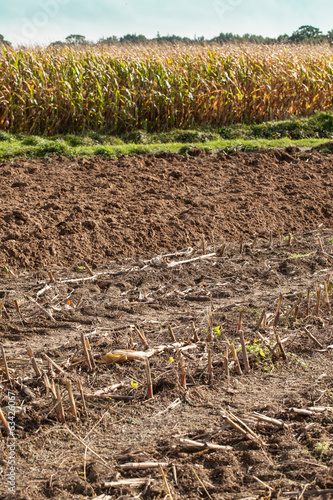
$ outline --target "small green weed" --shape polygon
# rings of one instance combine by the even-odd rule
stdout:
[[[330,444],[328,441],[324,441],[323,439],[323,441],[316,443],[315,447],[313,449],[313,454],[319,456],[321,459],[323,455],[325,451],[326,451],[330,448]]]
[[[296,361],[302,368],[306,369],[308,366],[303,359],[296,354],[294,353],[288,352],[287,355],[288,356]]]
[[[303,254],[292,254],[288,255],[287,259],[288,258],[289,259],[306,258],[311,256],[312,254],[313,256],[313,252],[309,252],[311,253]]]

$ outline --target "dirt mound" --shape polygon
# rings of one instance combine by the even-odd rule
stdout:
[[[101,264],[115,258],[142,256],[149,257],[163,252],[198,245],[203,234],[210,243],[214,237],[216,241],[236,239],[242,235],[268,237],[269,231],[276,235],[278,230],[290,232],[316,228],[318,224],[331,225],[333,221],[333,209],[331,203],[333,191],[332,170],[333,160],[330,155],[321,155],[317,152],[277,151],[211,155],[195,150],[191,157],[173,154],[126,157],[115,160],[95,157],[90,159],[71,159],[60,157],[50,157],[46,159],[5,161],[0,164],[1,203],[0,208],[0,265],[26,269],[74,266],[83,261],[93,264]]]

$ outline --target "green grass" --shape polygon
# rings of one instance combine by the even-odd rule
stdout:
[[[41,157],[53,154],[73,157],[82,156],[104,155],[114,157],[133,154],[156,153],[162,151],[185,154],[191,147],[199,147],[212,152],[216,152],[222,149],[227,151],[238,150],[252,150],[291,146],[306,147],[312,147],[322,144],[325,153],[325,142],[333,137],[333,113],[318,113],[307,119],[296,119],[279,122],[270,122],[254,125],[234,125],[218,129],[208,127],[197,130],[173,130],[168,132],[154,133],[148,133],[144,131],[133,131],[117,136],[91,132],[84,135],[71,134],[51,137],[44,137],[21,134],[10,134],[0,130],[0,158],[27,157]]]
[[[37,140],[35,145],[26,143],[26,139],[21,140],[13,137],[9,142],[0,141],[0,158],[4,159],[8,159],[16,157],[41,157],[51,155],[51,154],[72,157],[102,155],[114,157],[125,155],[156,153],[161,151],[184,154],[193,147],[199,147],[211,152],[217,152],[222,149],[228,152],[235,150],[242,150],[247,151],[271,148],[293,146],[305,146],[309,147],[316,146],[323,143],[322,139],[301,140],[295,141],[288,139],[266,140],[268,139],[248,140],[218,140],[206,142],[180,143],[176,142],[141,144],[131,143],[115,145],[106,143],[102,144],[95,144],[91,145],[87,144],[72,146],[64,139],[45,139]]]

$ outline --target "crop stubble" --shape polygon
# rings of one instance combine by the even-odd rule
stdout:
[[[222,498],[228,500],[266,493],[262,481],[283,495],[293,491],[332,489],[332,414],[330,410],[303,415],[291,410],[332,406],[332,324],[322,287],[319,312],[316,307],[318,285],[331,282],[332,258],[332,218],[329,201],[332,193],[331,155],[286,151],[211,156],[195,149],[196,156],[137,157],[114,160],[75,160],[57,158],[1,164],[3,203],[1,214],[2,262],[17,275],[2,278],[0,299],[6,308],[1,311],[0,333],[12,377],[26,375],[25,385],[34,393],[31,400],[16,388],[17,400],[27,411],[18,416],[18,498],[76,498],[106,493],[113,498],[144,492],[143,498],[157,498],[168,486],[174,498]],[[89,373],[87,364],[82,360],[81,332],[88,336],[93,355],[131,347],[141,350],[144,346],[135,330],[130,334],[130,325],[138,325],[150,347],[165,345],[171,346],[149,359],[155,399],[143,400],[147,380],[144,364],[132,361],[109,366],[97,363],[96,374]],[[66,372],[55,377],[61,392],[65,394],[65,378],[71,378],[80,420],[73,422],[68,400],[64,398],[64,412],[71,434],[59,422],[51,396],[46,397],[44,384],[38,383],[26,349],[30,345],[40,367],[46,369],[45,353]],[[286,344],[287,359],[272,360],[261,342],[266,358],[257,352],[255,326],[265,308],[268,326],[260,335],[275,340],[272,326],[280,293],[283,297],[277,331]],[[242,328],[249,351],[251,373],[239,375],[233,366],[227,381],[222,354],[226,347],[223,335],[240,347],[237,325],[240,310],[244,312]],[[225,411],[245,420],[254,411],[285,422],[286,428],[246,422],[264,444],[252,440],[223,425]],[[178,354],[172,343],[169,324],[177,341],[190,344],[193,334],[192,322],[200,339],[196,347],[184,352],[187,392],[182,388],[177,365]],[[123,382],[109,394],[135,398],[129,401],[86,396],[87,416],[76,384],[80,379],[85,395]],[[129,462],[166,462],[164,482],[159,469],[126,470],[122,465]],[[181,439],[213,443],[233,449],[190,450]],[[109,487],[102,484],[133,478],[155,480],[132,489],[126,485]],[[202,256],[202,234],[206,240],[204,258],[170,267],[170,263]],[[155,259],[160,254],[191,246],[189,253]],[[213,331],[213,339],[207,343],[209,317],[213,327],[220,325],[221,338]],[[212,382],[208,384],[208,349],[212,356]],[[2,374],[1,407],[6,406],[4,390],[8,383]],[[305,333],[304,326],[316,337],[322,349]],[[89,447],[85,464],[83,440]],[[310,309],[307,315],[307,291],[309,287]],[[6,457],[5,441],[1,438],[0,444]],[[46,231],[47,247],[40,236]],[[24,239],[31,252],[24,251]]]

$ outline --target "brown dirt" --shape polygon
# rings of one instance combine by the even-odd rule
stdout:
[[[211,241],[213,232],[217,240],[237,239],[241,235],[266,237],[270,229],[276,236],[283,223],[286,232],[315,229],[319,223],[332,226],[333,216],[332,198],[333,192],[332,157],[313,152],[291,155],[283,151],[248,154],[244,153],[209,155],[199,149],[192,149],[193,157],[165,153],[155,156],[125,157],[118,160],[94,159],[72,159],[51,157],[41,160],[4,162],[0,164],[1,203],[0,208],[0,265],[8,265],[15,268],[38,269],[54,266],[72,266],[84,259],[93,264],[107,263],[112,259],[140,256],[148,257],[163,252],[195,245],[201,240],[202,234]]]
[[[325,282],[332,302],[332,163],[331,156],[310,152],[286,151],[210,156],[194,149],[196,156],[160,155],[116,160],[51,158],[44,160],[5,162],[1,164],[1,244],[0,263],[16,275],[3,273],[0,279],[0,341],[4,346],[15,385],[16,419],[16,493],[10,497],[6,483],[10,454],[3,427],[0,431],[0,499],[80,499],[106,494],[106,498],[165,498],[166,492],[159,469],[126,471],[120,466],[129,462],[168,462],[164,469],[173,498],[253,499],[296,498],[305,487],[304,498],[331,498],[333,486],[333,411],[328,409],[301,416],[292,409],[333,408],[333,319],[325,304]],[[82,357],[81,332],[88,335],[94,355],[121,349],[144,349],[142,342],[130,325],[137,325],[146,337],[149,347],[168,346],[150,358],[155,399],[145,399],[146,377],[143,362],[135,361],[109,365],[98,363],[96,371],[90,374]],[[57,419],[55,404],[41,380],[36,379],[26,347],[31,346],[40,366],[47,372],[47,364],[42,355],[47,354],[63,368],[64,374],[52,370],[48,377],[60,385],[68,428],[87,443],[99,458],[83,446]],[[243,310],[243,329],[250,357],[251,373],[238,375],[230,357],[230,381],[225,375],[223,360],[227,338],[240,346],[236,330],[239,312]],[[284,343],[287,359],[272,357],[256,331],[258,320],[265,309],[267,322],[258,332],[272,348],[276,342],[273,325],[279,294],[284,295],[277,330]],[[245,420],[260,439],[258,443],[225,426],[224,413],[228,411]],[[177,341],[190,347],[183,352],[188,385],[186,391],[180,384],[177,354],[166,325],[171,324]],[[190,450],[180,443],[182,438],[232,447],[226,450]],[[71,378],[80,420],[72,421],[64,380]],[[0,407],[7,411],[9,386],[0,356]],[[285,428],[253,421],[253,411],[283,421]],[[146,483],[140,486],[105,486],[106,482],[142,477]],[[216,255],[173,266],[169,264],[202,256],[202,234],[207,240],[206,253],[213,253],[213,232]],[[221,336],[213,331],[213,340],[207,341],[209,307],[213,326],[220,325]],[[214,380],[209,386],[207,365],[208,349],[212,350]],[[76,381],[82,381],[89,415],[85,415]],[[98,397],[87,396],[117,383],[123,384]],[[321,286],[320,311],[316,311],[317,286]],[[320,347],[307,335],[305,328],[319,340]],[[92,266],[93,277],[83,265],[84,260]],[[193,340],[193,323],[200,340]],[[50,281],[47,271],[52,271],[56,282]],[[310,309],[307,314],[307,293],[309,289]],[[109,397],[132,397],[126,401]],[[182,249],[178,255],[164,255]],[[241,251],[239,237],[244,237]]]

